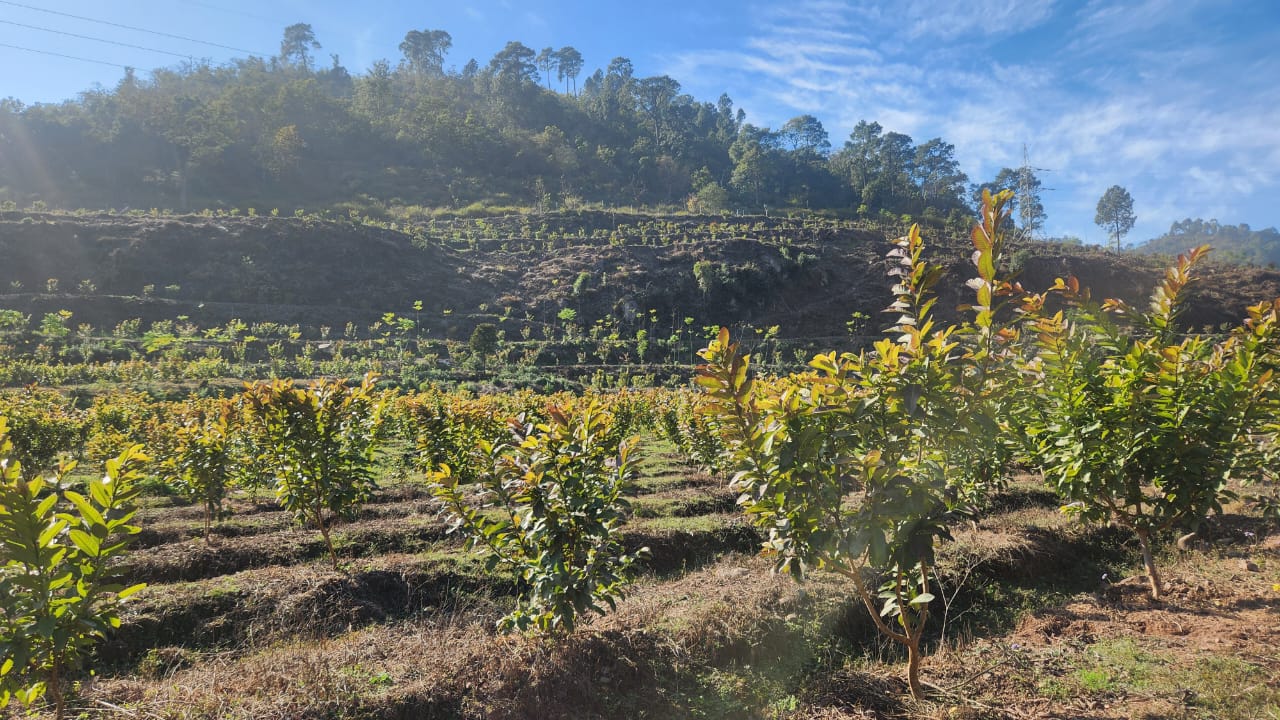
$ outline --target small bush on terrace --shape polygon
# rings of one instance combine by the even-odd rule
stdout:
[[[743,491],[738,503],[769,533],[764,551],[777,557],[779,568],[800,577],[810,568],[827,568],[848,579],[881,633],[904,645],[908,652],[908,680],[913,697],[924,697],[920,680],[921,642],[932,596],[929,579],[936,539],[949,536],[948,526],[965,503],[981,497],[1001,477],[1010,453],[996,412],[1008,387],[995,380],[1008,363],[1018,333],[997,323],[996,302],[1021,290],[998,277],[1010,193],[984,194],[983,221],[974,229],[975,323],[961,327],[938,325],[932,316],[934,286],[943,268],[923,261],[924,244],[915,225],[891,253],[896,299],[889,309],[898,315],[889,337],[876,341],[873,353],[818,354],[810,363],[811,371],[782,378],[753,379],[750,356],[742,354],[725,329],[701,354],[708,363],[699,368],[697,381],[709,394],[708,408],[725,437],[735,469],[734,486]]]
[[[295,387],[292,381],[278,381],[248,386],[244,395],[249,415],[256,426],[264,459],[276,477],[276,494],[282,505],[302,521],[317,528],[323,537],[335,570],[339,565],[331,537],[332,518],[350,516],[375,490],[374,453],[380,441],[379,430],[387,398],[374,390],[376,376],[369,374],[359,386],[350,387],[342,380],[319,380],[304,388]]]
[[[1034,319],[1037,354],[1023,368],[1036,386],[1027,434],[1034,440],[1046,478],[1071,503],[1063,509],[1093,521],[1112,521],[1132,530],[1140,542],[1153,598],[1162,597],[1162,581],[1151,548],[1159,533],[1180,526],[1193,532],[1210,511],[1221,512],[1229,479],[1254,480],[1270,466],[1268,456],[1275,446],[1280,405],[1280,383],[1276,376],[1276,342],[1280,300],[1252,306],[1245,321],[1221,341],[1180,331],[1176,322],[1193,279],[1192,271],[1209,250],[1205,245],[1180,256],[1154,290],[1145,313],[1116,299],[1093,305],[1074,281],[1059,281],[1055,290],[1074,305],[1070,309]],[[1037,312],[1043,305],[1043,295],[1029,300]],[[1112,321],[1113,316],[1126,320],[1126,328]]]
[[[502,445],[482,441],[481,447],[488,460],[477,489],[461,485],[447,464],[430,473],[433,494],[443,502],[457,530],[465,534],[467,547],[487,556],[488,569],[503,567],[514,575],[523,590],[516,610],[501,620],[503,629],[558,633],[573,630],[579,615],[589,611],[604,614],[606,605],[612,609],[631,580],[632,564],[647,548],[633,554],[624,553],[618,534],[631,509],[621,492],[632,476],[634,438],[610,448],[609,433],[614,418],[594,401],[572,414],[558,407],[548,407],[546,423],[527,423],[522,415],[511,423],[511,439]]]

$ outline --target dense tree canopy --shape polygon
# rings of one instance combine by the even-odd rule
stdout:
[[[1174,255],[1203,244],[1211,244],[1214,248],[1214,255],[1218,258],[1259,265],[1280,265],[1280,232],[1274,226],[1256,231],[1247,224],[1222,224],[1216,219],[1187,218],[1173,223],[1167,233],[1151,240],[1136,248],[1141,251]]]
[[[579,75],[584,65],[584,60],[579,51],[572,47],[566,46],[554,53],[555,66],[557,70],[557,78],[572,84],[572,93],[577,94],[576,79]]]
[[[746,114],[725,94],[714,103],[695,100],[670,76],[638,77],[630,60],[619,56],[579,81],[586,61],[575,47],[533,49],[513,39],[486,62],[469,60],[460,71],[449,65],[450,33],[439,29],[409,29],[400,45],[400,61],[379,60],[362,73],[350,73],[335,55],[327,66],[313,57],[321,45],[309,24],[286,27],[277,58],[249,57],[218,66],[200,62],[159,70],[144,78],[129,70],[115,88],[89,90],[67,103],[26,106],[15,100],[0,101],[0,202],[94,208],[123,206],[183,210],[220,207],[297,208],[349,203],[367,210],[390,206],[459,207],[478,202],[527,205],[535,203],[696,204],[719,208],[804,207],[848,212],[946,215],[968,212],[964,175],[954,157],[954,147],[938,137],[917,146],[911,137],[863,120],[836,153],[820,119],[802,114],[775,129],[745,123]]]
[[[434,75],[442,75],[444,58],[452,45],[452,37],[448,32],[441,30],[427,30],[422,31],[410,30],[399,47],[404,56],[405,62],[411,70]]]
[[[298,23],[285,28],[280,50],[280,58],[285,61],[293,63],[299,66],[304,70],[309,70],[312,65],[311,51],[321,49],[321,45],[317,40],[310,25],[305,23]]]

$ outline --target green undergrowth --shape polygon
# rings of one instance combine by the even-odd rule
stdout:
[[[736,494],[728,491],[717,492],[697,491],[673,496],[665,495],[648,495],[635,498],[631,501],[632,510],[635,518],[688,517],[731,512],[735,509]]]
[[[1057,700],[1091,698],[1106,702],[1120,698],[1145,696],[1178,699],[1181,705],[1178,716],[1190,720],[1261,720],[1280,717],[1280,688],[1275,667],[1276,658],[1248,658],[1216,653],[1183,659],[1168,652],[1157,640],[1127,637],[1108,639],[1089,645],[1067,659],[1062,675],[1044,678],[1037,685],[1042,696]]]

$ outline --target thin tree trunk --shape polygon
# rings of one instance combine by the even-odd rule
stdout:
[[[923,655],[921,648],[921,633],[918,632],[911,637],[911,641],[907,643],[908,653],[908,681],[911,693],[914,699],[919,700],[925,699],[924,690],[920,680],[920,671]]]
[[[899,592],[899,599],[902,615],[903,627],[908,639],[908,682],[913,698],[917,700],[924,700],[924,691],[920,678],[920,669],[923,658],[923,652],[921,648],[922,639],[929,614],[929,607],[926,602],[917,608],[908,603],[902,604],[905,599]],[[919,585],[926,593],[928,590],[928,566],[921,561]],[[914,620],[910,613],[915,612]]]
[[[179,199],[180,209],[184,212],[188,210],[188,161],[183,157],[179,162]]]
[[[1145,530],[1138,530],[1137,535],[1139,540],[1152,594],[1152,599],[1158,601],[1162,599],[1163,589],[1161,578],[1154,561],[1151,547],[1149,531]]]
[[[55,716],[56,720],[62,720],[65,716],[65,700],[62,689],[61,667],[62,663],[57,659],[55,659],[50,670],[50,677],[47,689],[48,693],[53,696],[55,707]]]
[[[339,572],[339,565],[335,550],[331,540],[330,532],[324,520],[322,510],[317,515],[317,523],[327,548],[334,570]]]

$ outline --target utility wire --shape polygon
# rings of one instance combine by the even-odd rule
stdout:
[[[92,63],[126,69],[131,66],[122,65],[117,63],[75,56],[54,52],[18,46],[0,42],[0,47],[58,57]]]
[[[62,16],[84,21],[102,24],[123,29],[155,35],[219,48],[254,55],[269,56],[265,53],[257,53],[251,50],[235,47],[170,33],[117,23],[38,7],[8,0],[0,0],[1,4]]]
[[[25,24],[8,20],[0,19],[0,23],[51,33],[129,48],[164,54],[187,59],[192,59],[191,55],[121,42],[63,31],[55,29]]]

